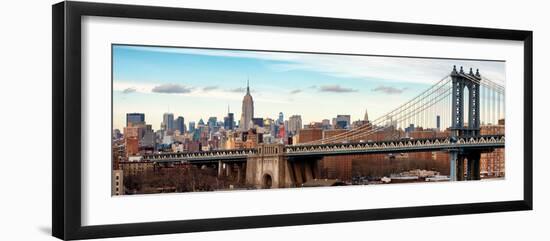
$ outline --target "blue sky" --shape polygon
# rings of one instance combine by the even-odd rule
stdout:
[[[343,55],[207,49],[113,45],[113,120],[114,128],[122,129],[124,125],[126,112],[145,112],[146,122],[153,125],[154,130],[159,128],[163,113],[170,112],[177,116],[183,116],[188,122],[215,116],[220,120],[227,114],[228,106],[238,119],[241,113],[241,104],[248,78],[255,104],[255,117],[277,118],[279,112],[283,112],[286,118],[291,115],[300,114],[304,123],[334,118],[337,114],[350,114],[353,120],[362,118],[366,108],[372,120],[412,98],[451,72],[452,65],[479,68],[482,75],[496,82],[505,83],[505,63],[493,61],[476,61]]]

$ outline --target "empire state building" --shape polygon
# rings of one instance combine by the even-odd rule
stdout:
[[[247,79],[247,87],[246,94],[243,98],[242,105],[242,112],[240,122],[240,129],[246,131],[253,127],[252,118],[253,120],[254,114],[254,105],[252,96],[250,94],[249,84]]]

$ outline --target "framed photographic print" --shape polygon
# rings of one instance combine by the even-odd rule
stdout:
[[[464,214],[524,210],[532,210],[532,31],[526,31],[254,13],[78,2],[67,1],[53,5],[53,235],[62,239],[77,239],[235,229]]]

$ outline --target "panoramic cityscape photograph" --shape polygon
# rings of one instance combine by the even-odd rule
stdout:
[[[336,53],[315,53],[263,50],[244,50],[112,44],[112,167],[111,192],[113,196],[142,194],[344,186],[491,180],[503,180],[505,176],[505,96],[506,62],[498,60],[479,60],[394,56],[359,55]]]

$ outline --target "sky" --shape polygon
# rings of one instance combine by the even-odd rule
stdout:
[[[146,124],[152,124],[153,129],[159,129],[163,113],[174,113],[174,117],[183,116],[186,123],[193,121],[198,122],[201,118],[206,122],[209,117],[214,116],[221,122],[228,111],[235,113],[236,122],[240,119],[243,98],[248,79],[254,103],[254,116],[276,119],[281,111],[287,120],[291,115],[301,115],[304,124],[325,119],[330,120],[340,114],[350,114],[352,120],[362,119],[367,109],[370,120],[381,116],[416,96],[451,72],[453,65],[462,66],[466,69],[478,68],[483,76],[503,85],[505,81],[505,62],[443,59],[348,55],[211,49],[120,45],[113,45],[113,128],[122,129],[125,125],[126,113],[136,112],[145,113]]]

